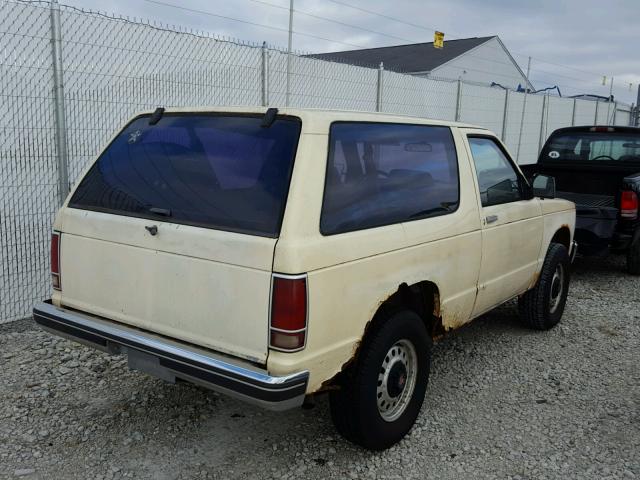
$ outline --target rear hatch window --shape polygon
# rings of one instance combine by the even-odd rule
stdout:
[[[165,113],[157,124],[149,126],[149,115],[138,117],[126,126],[101,155],[80,183],[69,203],[68,207],[170,222],[276,238],[280,230],[301,124],[298,118],[279,116],[270,127],[261,127],[262,116],[223,114],[175,114]]]
[[[616,132],[613,127],[611,132],[607,131],[572,131],[553,134],[546,144],[541,155],[545,162],[555,161],[562,162],[614,162],[621,165],[628,163],[640,163],[640,133]]]

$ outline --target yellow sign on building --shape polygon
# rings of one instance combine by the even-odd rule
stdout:
[[[444,40],[444,34],[443,32],[435,31],[434,36],[434,48],[443,48]]]

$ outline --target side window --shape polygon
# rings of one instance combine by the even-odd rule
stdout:
[[[481,198],[482,206],[488,206],[517,201],[523,199],[519,178],[517,173],[501,149],[493,139],[482,137],[469,137],[468,139],[476,169]]]
[[[458,162],[452,135],[449,127],[375,123],[355,123],[339,122],[333,124],[330,131],[327,171],[321,219],[321,233],[328,235],[397,223],[450,213],[456,210],[459,202]]]

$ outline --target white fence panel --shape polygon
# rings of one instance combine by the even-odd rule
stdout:
[[[544,124],[543,143],[544,143],[552,132],[557,129],[563,127],[570,126],[572,122],[574,103],[573,99],[549,96],[547,99]]]
[[[506,134],[503,141],[514,159],[517,159],[518,149],[518,145],[520,137],[521,127],[521,123],[523,120],[522,113],[525,101],[525,94],[516,92],[510,92],[507,114]],[[529,99],[530,95],[527,95],[527,102]]]
[[[608,125],[611,117],[613,103],[609,102],[598,102],[598,111],[597,115],[596,124],[601,125]]]
[[[631,126],[631,110],[617,107],[614,124],[622,126]]]
[[[381,108],[383,112],[409,115],[444,120],[455,120],[457,92],[457,82],[448,82],[385,71],[383,75],[383,98]]]
[[[576,100],[575,126],[579,126],[594,125],[595,120],[596,102],[592,101],[584,100]]]
[[[313,58],[296,56],[292,55],[291,60],[290,95],[290,106],[304,108],[316,108],[369,111],[375,110],[377,82],[377,71],[373,69],[330,62]],[[284,106],[286,102],[286,69],[287,57],[286,53],[273,50],[270,54],[269,66],[270,72],[270,104],[277,106]]]
[[[542,124],[542,109],[544,100],[542,96],[528,95],[525,111],[524,120],[522,126],[522,132],[519,150],[518,163],[523,164],[535,163],[538,157],[540,141],[540,135]]]
[[[465,84],[462,89],[460,112],[460,121],[481,126],[489,129],[499,136],[502,137],[502,132],[504,113],[504,105],[506,93],[503,89]]]

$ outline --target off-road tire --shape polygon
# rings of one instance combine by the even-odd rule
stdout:
[[[519,315],[522,323],[529,328],[537,330],[547,330],[558,324],[562,316],[565,307],[568,291],[570,276],[570,261],[567,249],[564,245],[557,243],[551,243],[548,249],[541,272],[535,287],[522,295],[518,298]],[[554,283],[554,278],[559,267],[564,271],[560,284],[562,289],[559,294],[554,296],[558,283]],[[555,297],[558,303],[552,302]],[[556,305],[554,310],[551,306]]]
[[[335,390],[330,392],[330,409],[333,422],[339,433],[351,442],[371,450],[385,450],[401,440],[411,429],[420,411],[424,398],[428,382],[432,342],[422,320],[415,312],[402,310],[387,315],[374,330],[368,332],[353,364],[340,374]],[[379,408],[381,382],[378,377],[384,369],[384,362],[389,362],[389,353],[397,344],[413,346],[415,355],[416,372],[412,394],[408,389],[404,409],[394,421],[385,420]]]
[[[633,241],[629,247],[627,254],[626,264],[628,273],[635,275],[640,275],[640,234],[636,234]]]

